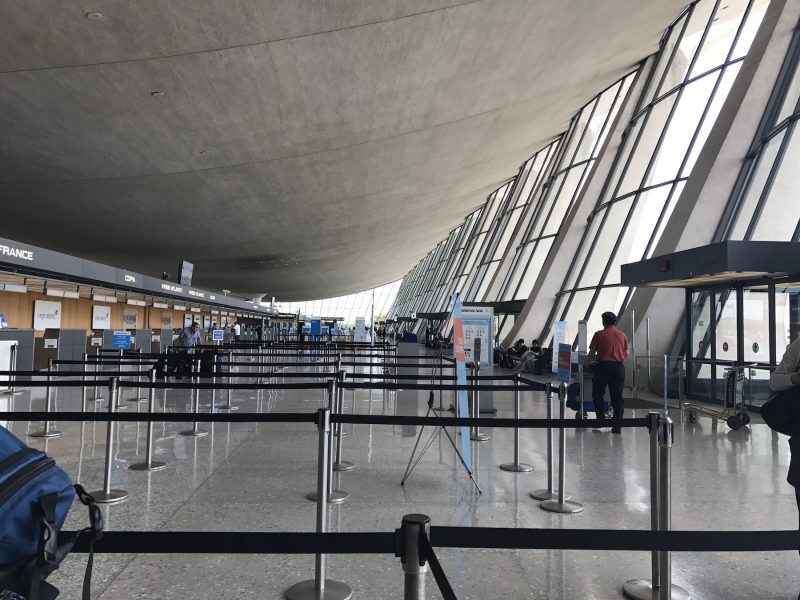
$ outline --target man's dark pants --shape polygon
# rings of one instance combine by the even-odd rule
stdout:
[[[606,388],[608,388],[612,407],[614,420],[619,420],[623,418],[624,410],[624,403],[622,393],[625,380],[625,372],[624,363],[612,361],[599,361],[595,367],[593,377],[592,394],[596,415],[598,419],[604,418],[605,412],[604,396]]]

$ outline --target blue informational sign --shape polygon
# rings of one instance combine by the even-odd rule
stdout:
[[[131,345],[131,333],[128,331],[114,331],[112,339],[112,349],[118,349],[129,350]]]
[[[569,382],[571,375],[571,366],[572,346],[569,344],[560,343],[558,347],[558,367],[557,374],[560,381]]]
[[[0,329],[4,328],[8,328],[8,324],[3,314],[1,312],[0,315]]]
[[[212,340],[215,341],[223,341],[224,339],[224,330],[220,329],[216,329],[212,331]]]
[[[454,355],[456,363],[457,386],[467,386],[467,379],[464,340],[464,333],[462,305],[459,297],[457,293],[453,297],[453,311]],[[470,436],[469,428],[463,425],[460,429],[461,437],[461,451],[462,457],[469,471],[472,471],[472,462]],[[458,404],[457,402],[458,417],[469,417],[468,394],[467,390],[462,389],[457,392]]]
[[[312,319],[310,323],[312,340],[319,341],[322,333],[322,327],[320,319]]]
[[[462,307],[461,311],[464,336],[464,346],[465,362],[470,363],[478,362],[481,367],[489,367],[493,366],[494,316],[494,308],[482,307]]]

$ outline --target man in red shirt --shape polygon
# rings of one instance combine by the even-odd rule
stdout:
[[[613,411],[613,418],[616,423],[612,428],[612,433],[619,434],[621,429],[618,423],[623,417],[624,411],[624,405],[622,393],[625,380],[624,360],[629,356],[629,347],[628,340],[624,333],[616,328],[617,316],[611,312],[604,312],[602,316],[603,330],[597,331],[593,336],[586,359],[587,365],[597,358],[593,377],[592,394],[596,415],[598,419],[604,418],[604,393],[608,387]]]

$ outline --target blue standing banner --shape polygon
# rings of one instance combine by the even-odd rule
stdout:
[[[456,366],[456,381],[459,386],[467,386],[467,379],[464,340],[464,333],[462,303],[457,293],[453,295],[453,321],[454,343],[453,347]],[[471,448],[469,427],[463,425],[460,429],[461,437],[461,451],[462,457],[469,471],[472,471],[472,465]],[[457,417],[469,417],[468,394],[466,388],[457,391]]]

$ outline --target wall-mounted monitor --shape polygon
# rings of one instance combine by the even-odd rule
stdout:
[[[189,262],[184,260],[185,261],[181,261],[179,269],[180,277],[179,281],[181,285],[187,286],[191,286],[194,264]]]

